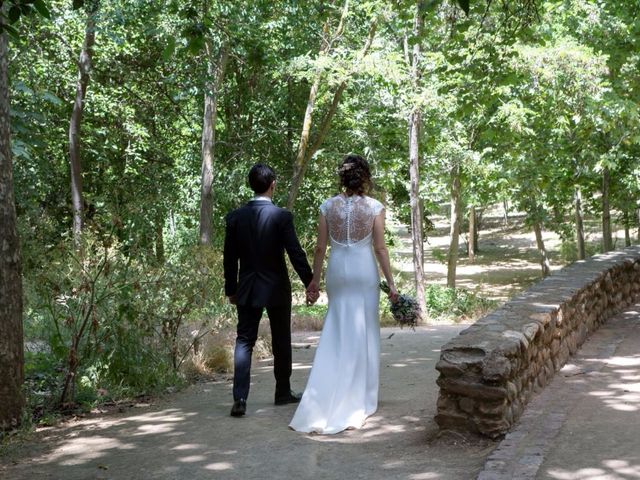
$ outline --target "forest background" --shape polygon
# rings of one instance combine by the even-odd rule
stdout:
[[[359,153],[368,158],[375,176],[373,195],[385,203],[393,219],[411,232],[413,275],[400,277],[402,287],[416,296],[428,318],[458,302],[473,310],[484,301],[456,288],[456,266],[461,252],[474,261],[484,210],[501,203],[522,213],[525,227],[535,232],[542,276],[551,272],[542,232],[550,229],[561,238],[565,262],[614,248],[612,229],[622,228],[627,246],[640,239],[640,115],[640,3],[621,0],[485,0],[481,1],[393,0],[278,0],[181,2],[174,0],[15,0],[2,2],[0,48],[0,200],[2,256],[0,260],[0,424],[5,430],[22,422],[49,421],[51,413],[163,391],[228,365],[227,334],[234,329],[234,312],[224,297],[221,261],[225,214],[251,198],[245,176],[252,163],[265,162],[277,171],[276,203],[294,211],[297,231],[308,253],[313,249],[318,204],[338,192],[336,169],[345,153]],[[429,285],[423,269],[425,243],[434,214],[449,216],[450,240],[447,256],[447,288]],[[584,218],[597,219],[603,241],[597,245],[585,243]],[[297,311],[321,317],[322,311],[299,306]],[[397,233],[388,231],[389,244],[397,243]],[[458,240],[463,232],[468,240],[462,249]]]

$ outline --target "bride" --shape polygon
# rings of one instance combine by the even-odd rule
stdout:
[[[351,428],[360,428],[368,417],[376,411],[378,401],[380,350],[379,317],[379,276],[374,254],[390,288],[389,297],[394,302],[398,295],[392,278],[389,257],[384,238],[384,206],[378,201],[365,195],[371,184],[371,174],[367,161],[359,155],[348,155],[342,162],[339,173],[343,193],[328,199],[321,204],[313,269],[313,281],[308,290],[317,292],[327,245],[330,241],[331,248],[326,274],[326,288],[329,301],[323,328],[308,381],[301,401],[289,426],[296,431],[332,434]],[[315,301],[317,294],[308,300]]]

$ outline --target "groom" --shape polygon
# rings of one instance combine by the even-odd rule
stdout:
[[[289,386],[292,367],[291,338],[291,287],[284,255],[285,250],[295,270],[307,289],[307,298],[317,298],[317,287],[312,281],[312,272],[295,232],[292,213],[276,206],[272,202],[276,181],[274,170],[263,164],[256,164],[249,170],[248,181],[256,196],[244,206],[227,215],[224,254],[225,293],[237,308],[238,318],[237,334],[234,359],[233,405],[230,416],[239,417],[246,413],[246,403],[250,386],[251,355],[257,338],[259,322],[266,308],[270,323],[274,361],[274,374],[276,382],[275,405],[281,405],[300,402],[301,395],[294,393]]]

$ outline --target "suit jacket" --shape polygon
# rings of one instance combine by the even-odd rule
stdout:
[[[228,214],[226,218],[226,230],[224,248],[225,295],[230,296],[236,295],[236,305],[258,307],[284,306],[291,303],[291,287],[284,255],[286,251],[292,265],[306,287],[312,281],[312,272],[305,253],[301,247],[295,232],[292,213],[265,200],[253,200],[244,206]]]

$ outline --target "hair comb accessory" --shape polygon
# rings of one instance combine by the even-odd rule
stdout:
[[[341,166],[338,171],[340,172],[344,172],[348,170],[349,170],[355,166],[355,163],[351,162],[350,163],[346,163]]]

